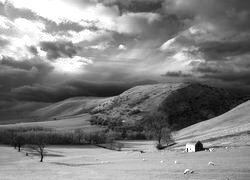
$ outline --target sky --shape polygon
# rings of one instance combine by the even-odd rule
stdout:
[[[151,83],[155,81],[163,82],[197,81],[227,87],[234,87],[240,89],[250,90],[250,0],[102,0],[0,0],[0,101],[12,101],[19,100],[53,102],[76,96],[109,96],[118,94],[125,90],[138,84]]]

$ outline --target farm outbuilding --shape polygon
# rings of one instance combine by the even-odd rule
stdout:
[[[193,141],[186,144],[186,150],[185,148],[186,152],[193,152],[202,151],[203,149],[203,144],[199,141]]]

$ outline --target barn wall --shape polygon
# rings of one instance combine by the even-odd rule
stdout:
[[[189,152],[195,152],[195,145],[186,145],[186,151]],[[188,150],[187,151],[187,149],[188,149]]]

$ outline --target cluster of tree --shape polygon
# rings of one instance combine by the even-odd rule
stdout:
[[[150,139],[154,139],[157,141],[156,148],[158,149],[162,149],[175,142],[174,141],[172,134],[172,130],[168,122],[168,118],[166,114],[158,110],[155,110],[149,114],[143,119],[142,123],[146,132]]]
[[[174,142],[172,135],[172,129],[169,124],[169,119],[166,113],[162,112],[162,111],[157,109],[149,113],[145,114],[143,119],[140,121],[133,123],[135,124],[130,124],[123,120],[118,117],[111,117],[99,115],[98,114],[93,116],[92,117],[90,121],[91,125],[98,125],[104,127],[106,127],[116,133],[115,134],[116,139],[127,139],[131,140],[131,139],[135,140],[148,139],[155,139],[157,142],[156,147],[159,149],[163,149],[165,144],[167,146]]]
[[[40,154],[40,160],[42,163],[46,151],[45,149],[47,145],[58,145],[91,144],[101,144],[108,143],[112,144],[114,140],[127,139],[154,139],[157,141],[156,148],[161,149],[165,147],[174,142],[172,136],[171,129],[168,123],[168,118],[165,113],[158,110],[156,110],[146,115],[145,115],[143,119],[139,121],[132,125],[123,121],[119,119],[116,119],[112,121],[107,120],[107,126],[99,129],[86,131],[82,129],[77,129],[73,131],[56,131],[51,129],[47,129],[39,127],[16,128],[6,129],[0,129],[0,143],[12,145],[20,151],[23,146],[25,145],[31,148]],[[100,122],[100,119],[96,118],[97,119],[92,119],[92,123],[95,121]]]
[[[110,131],[104,130],[105,129],[95,130],[89,131],[87,132],[81,129],[77,129],[73,131],[57,131],[49,129],[35,128],[13,128],[9,129],[0,129],[0,143],[10,145],[18,149],[19,153],[22,147],[24,146],[28,147],[40,154],[40,161],[42,162],[45,154],[47,149],[45,149],[47,145],[66,145],[93,144],[110,143],[116,138],[112,136],[116,135]]]
[[[95,125],[106,128],[110,131],[114,133],[115,138],[119,140],[143,140],[147,139],[143,126],[139,121],[135,124],[131,124],[127,122],[119,117],[104,116],[100,114],[96,114],[95,116],[94,114],[90,120],[91,125]]]
[[[25,146],[23,145],[28,145],[31,149],[35,150],[40,156],[40,162],[43,162],[43,160],[45,152],[45,148],[47,144],[47,139],[45,135],[41,133],[36,133],[32,132],[26,133],[28,132],[22,133],[18,132],[13,134],[13,139],[9,139],[9,144],[13,146],[15,147],[13,148],[18,148],[19,153],[21,151],[21,147]]]

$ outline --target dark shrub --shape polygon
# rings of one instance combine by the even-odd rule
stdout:
[[[160,150],[164,149],[164,146],[161,144],[157,143],[156,146],[157,149]]]

